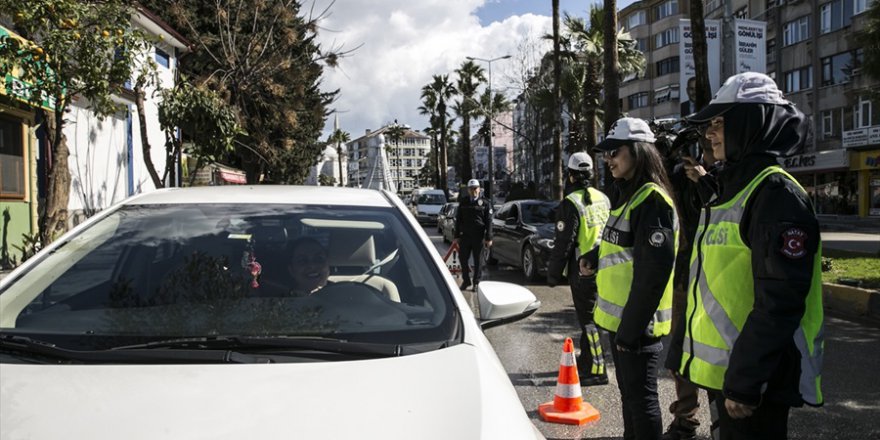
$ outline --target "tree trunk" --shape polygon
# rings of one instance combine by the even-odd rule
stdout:
[[[163,188],[165,185],[158,175],[151,157],[151,148],[148,137],[147,130],[147,124],[144,107],[145,97],[145,92],[141,86],[137,85],[135,89],[136,97],[136,107],[138,114],[138,123],[142,147],[143,159],[148,172],[156,188]]]
[[[559,21],[559,0],[552,0],[553,26],[553,66],[554,70],[553,93],[553,161],[552,180],[551,184],[552,188],[552,196],[554,200],[561,200],[563,196],[562,155],[561,126],[562,99],[561,94],[561,75]]]
[[[337,141],[337,157],[339,172],[339,184],[338,186],[342,187],[346,186],[343,183],[344,180],[343,175],[343,165],[342,160],[343,162],[341,143]]]
[[[605,15],[604,22],[604,88],[605,92],[603,133],[607,133],[613,124],[620,116],[619,99],[618,49],[617,32],[617,0],[604,0],[604,11]],[[606,174],[605,182],[606,186],[611,184],[613,178],[610,172]]]
[[[696,110],[700,110],[708,104],[711,99],[711,86],[708,70],[708,60],[705,24],[703,10],[703,0],[690,0],[690,12],[694,63],[695,65],[695,79],[696,97],[692,97],[694,104]]]
[[[447,143],[446,120],[445,116],[446,112],[446,108],[444,104],[437,109],[441,116],[440,119],[441,132],[440,130],[440,144],[439,148],[440,159],[439,168],[440,184],[439,188],[444,191],[447,197],[449,196],[448,186],[447,165],[448,161],[447,152]]]
[[[39,220],[41,245],[45,247],[67,229],[69,194],[71,177],[68,165],[69,152],[66,137],[63,132],[64,122],[64,111],[68,105],[65,100],[62,105],[56,107],[54,114],[43,113],[45,117],[48,149],[51,153],[51,159],[47,161],[48,173],[48,181],[45,207]],[[61,102],[68,98],[60,97],[57,102]]]
[[[459,163],[461,174],[460,178],[463,181],[467,180],[473,177],[473,173],[471,161],[471,157],[472,151],[470,141],[470,117],[467,115],[463,115],[462,119],[461,136],[460,138],[461,142],[460,163]]]
[[[434,188],[440,188],[440,164],[438,142],[436,133],[433,133],[431,137],[432,143],[432,151],[431,151],[434,161]]]

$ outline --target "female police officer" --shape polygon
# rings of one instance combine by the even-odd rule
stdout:
[[[721,162],[717,174],[720,195],[703,210],[691,261],[684,337],[674,342],[683,345],[679,374],[708,391],[717,411],[721,439],[786,439],[789,407],[805,404],[820,405],[823,400],[819,385],[823,346],[819,227],[808,196],[802,187],[777,164],[776,157],[800,153],[811,130],[805,116],[784,98],[772,79],[761,73],[747,72],[728,78],[708,106],[689,119],[694,123],[708,123],[706,137],[711,143],[715,158]]]
[[[610,332],[612,354],[623,406],[624,439],[659,439],[663,430],[657,390],[657,374],[662,346],[660,337],[669,333],[671,322],[673,268],[677,246],[678,224],[669,182],[661,156],[654,146],[655,138],[646,121],[634,118],[621,118],[613,125],[606,138],[597,148],[603,151],[616,184],[610,216],[604,229],[599,247],[597,280],[598,298],[594,319],[597,326]]]

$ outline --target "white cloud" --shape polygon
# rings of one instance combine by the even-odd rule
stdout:
[[[365,129],[376,129],[395,119],[419,129],[427,127],[427,119],[418,113],[421,89],[436,74],[451,74],[469,56],[492,58],[506,54],[514,55],[513,59],[492,63],[494,88],[503,88],[503,79],[513,73],[523,40],[537,40],[550,29],[550,17],[528,14],[509,18],[482,27],[475,13],[485,0],[375,0],[371,1],[337,0],[330,10],[330,15],[320,23],[319,41],[326,48],[362,46],[340,62],[337,69],[325,69],[323,85],[324,90],[341,89],[334,106],[339,112],[341,128],[356,138],[364,134]],[[316,12],[327,6],[329,0],[317,0]],[[332,116],[325,131],[325,137],[332,127]]]

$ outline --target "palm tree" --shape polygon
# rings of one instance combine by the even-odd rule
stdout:
[[[486,82],[483,68],[471,60],[467,60],[455,71],[458,76],[457,88],[462,100],[457,102],[455,109],[458,115],[462,119],[460,141],[461,149],[460,166],[461,179],[469,179],[472,175],[470,128],[471,118],[477,115],[480,109],[477,99],[477,95],[480,85]]]
[[[402,194],[402,184],[400,172],[401,161],[400,148],[400,141],[405,138],[406,130],[404,126],[398,124],[397,120],[395,119],[393,124],[385,131],[390,142],[391,140],[395,146],[395,156],[397,160],[397,174],[396,178],[397,182],[397,190],[398,194]]]
[[[422,88],[422,98],[424,103],[432,108],[436,119],[432,124],[435,122],[440,134],[439,151],[439,160],[438,164],[440,176],[439,186],[448,196],[447,173],[448,160],[447,155],[447,142],[448,124],[447,120],[448,114],[447,103],[457,92],[454,86],[449,80],[448,75],[434,75],[432,82]]]
[[[561,62],[559,10],[559,0],[552,0],[553,38],[553,148],[552,191],[552,196],[554,200],[561,200],[563,196],[562,155],[561,128],[561,107],[562,103],[561,94]]]
[[[497,93],[493,93],[487,88],[480,98],[480,111],[484,119],[477,134],[483,139],[483,143],[489,147],[489,154],[493,154],[491,132],[494,116],[500,113],[507,111],[510,107],[510,103],[503,94]],[[494,173],[494,170],[489,170],[490,173]],[[496,168],[499,165],[495,164]]]
[[[328,140],[330,142],[334,142],[336,145],[340,180],[339,181],[339,186],[344,186],[344,180],[345,180],[343,172],[342,145],[350,141],[350,134],[338,128],[333,131]]]
[[[605,15],[601,7],[593,6],[590,11],[590,20],[589,27],[584,19],[565,16],[565,30],[566,56],[572,65],[569,70],[572,76],[570,87],[582,87],[583,91],[564,90],[564,94],[568,99],[570,107],[580,107],[579,114],[583,115],[582,125],[583,135],[577,137],[580,143],[571,147],[570,151],[585,151],[592,152],[596,138],[596,130],[602,115],[602,92],[605,91],[605,100],[610,99],[607,86],[601,73],[605,65],[604,28]],[[617,43],[617,78],[644,71],[645,65],[645,55],[636,48],[636,42],[631,35],[620,29],[615,39]],[[614,121],[605,112],[604,125]],[[571,102],[575,99],[581,99],[581,103]],[[563,80],[563,86],[568,85],[567,81]]]

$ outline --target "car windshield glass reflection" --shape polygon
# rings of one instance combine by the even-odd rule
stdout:
[[[550,223],[554,221],[555,211],[555,204],[551,203],[533,203],[531,204],[525,204],[521,205],[523,219],[523,223],[534,225]]]
[[[419,204],[441,205],[446,203],[446,198],[439,194],[424,194],[419,196],[418,201]]]
[[[278,336],[331,336],[356,341],[400,344],[437,342],[450,339],[457,321],[438,268],[430,264],[401,215],[390,209],[349,207],[190,205],[128,206],[101,220],[72,239],[0,293],[0,330],[5,334],[27,334],[39,339],[75,336],[77,348],[100,348],[180,337],[199,337],[223,335]]]

